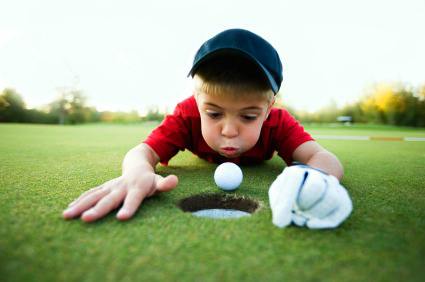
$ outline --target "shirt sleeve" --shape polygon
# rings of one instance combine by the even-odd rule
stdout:
[[[172,115],[167,115],[161,124],[150,133],[150,134],[143,142],[150,146],[158,155],[162,164],[167,165],[169,160],[178,153],[179,150],[185,150],[189,141],[189,131],[190,125],[187,123],[191,122],[185,118],[184,111],[182,104],[178,104]]]
[[[280,157],[282,157],[286,164],[289,165],[293,162],[292,156],[297,147],[304,143],[308,141],[314,141],[310,134],[306,132],[296,119],[289,114],[286,110],[282,110],[281,114],[278,127],[275,138],[276,142],[276,149]]]

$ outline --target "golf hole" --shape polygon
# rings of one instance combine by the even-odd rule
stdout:
[[[185,212],[191,212],[193,216],[212,218],[216,219],[237,218],[249,216],[259,208],[259,204],[258,202],[245,197],[240,197],[232,195],[214,194],[201,194],[179,200],[178,207]]]

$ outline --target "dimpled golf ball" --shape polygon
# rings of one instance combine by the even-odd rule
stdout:
[[[242,171],[239,166],[235,164],[230,162],[226,162],[219,165],[216,169],[214,175],[214,179],[217,186],[226,191],[230,191],[234,190],[238,188],[242,181],[243,177]]]

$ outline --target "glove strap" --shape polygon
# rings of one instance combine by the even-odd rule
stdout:
[[[328,173],[320,169],[312,167],[308,165],[297,161],[293,161],[291,165],[292,166],[300,166],[300,167],[312,169],[322,173],[326,175],[330,175]]]

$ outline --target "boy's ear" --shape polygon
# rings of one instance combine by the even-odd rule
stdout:
[[[198,103],[198,92],[195,90],[194,89],[192,93],[196,102],[197,105]]]
[[[268,114],[269,115],[272,108],[275,102],[275,97],[273,97],[271,101],[269,103],[267,110],[266,119],[268,118]]]
[[[274,96],[270,102],[269,108],[271,108],[274,104],[276,100]]]

